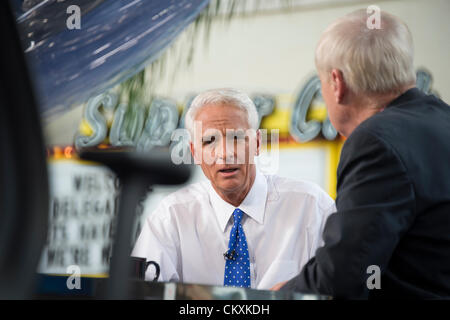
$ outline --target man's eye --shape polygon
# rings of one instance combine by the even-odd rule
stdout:
[[[213,143],[215,141],[215,137],[210,137],[212,138],[206,138],[204,139],[202,144],[205,145],[207,145]]]

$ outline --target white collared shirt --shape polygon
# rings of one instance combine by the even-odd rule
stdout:
[[[251,288],[268,289],[280,282],[288,280],[298,274],[305,263],[314,256],[316,249],[323,244],[322,235],[323,227],[328,216],[336,210],[334,202],[320,187],[310,182],[294,180],[273,175],[266,176],[257,171],[254,183],[246,197],[239,207],[245,214],[241,222],[246,236],[250,258]],[[146,219],[131,255],[158,262],[161,268],[160,281],[169,281],[216,285],[223,285],[225,265],[224,254],[228,249],[229,235],[233,223],[232,214],[236,208],[222,199],[214,190],[209,181],[203,181],[183,188],[165,197],[156,209]],[[151,266],[146,274],[146,280],[154,279],[154,270]]]

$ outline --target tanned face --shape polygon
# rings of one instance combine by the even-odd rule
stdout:
[[[194,120],[201,124],[201,133],[194,133],[194,142],[190,147],[196,161],[202,160],[200,164],[205,176],[210,180],[212,185],[218,194],[228,202],[238,205],[245,197],[252,185],[256,174],[254,162],[254,157],[258,154],[259,144],[259,131],[252,134],[248,134],[250,129],[247,119],[246,111],[232,105],[208,105],[201,108]]]

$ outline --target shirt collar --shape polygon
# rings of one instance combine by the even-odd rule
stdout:
[[[210,182],[209,181],[208,188],[211,204],[218,219],[221,230],[224,231],[231,216],[236,208],[240,208],[247,215],[261,224],[263,223],[264,219],[265,208],[268,188],[266,179],[256,168],[256,174],[254,182],[249,192],[239,207],[235,207],[231,204],[223,200],[215,191]]]
[[[426,96],[421,90],[416,87],[414,87],[409,89],[392,101],[390,102],[386,108],[398,105],[400,105],[411,100],[423,98],[425,96]]]

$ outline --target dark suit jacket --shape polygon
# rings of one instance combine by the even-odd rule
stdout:
[[[361,123],[348,138],[343,147],[339,164],[336,206],[338,211],[331,215],[325,225],[323,236],[325,243],[305,266],[300,274],[285,285],[284,289],[332,295],[336,298],[450,298],[450,106],[431,95],[427,96],[414,87],[389,104],[386,109]],[[368,289],[367,281],[373,284],[374,271],[367,267],[377,265],[381,271],[381,289]]]

